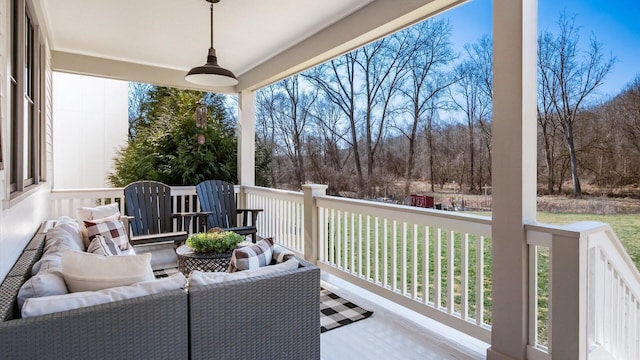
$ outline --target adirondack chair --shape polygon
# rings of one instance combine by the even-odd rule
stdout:
[[[264,211],[261,209],[237,209],[236,204],[234,186],[227,182],[219,180],[207,180],[197,184],[196,189],[202,210],[210,213],[207,217],[207,228],[219,227],[227,231],[232,231],[241,235],[251,235],[253,242],[256,242],[257,234],[256,222],[259,212]],[[238,227],[238,214],[242,214],[242,225]],[[251,224],[248,223],[248,217],[251,217]]]
[[[192,217],[201,216],[205,213],[172,213],[171,202],[171,188],[165,184],[153,181],[139,181],[127,185],[124,189],[126,208],[126,213],[129,217],[130,228],[132,235],[129,242],[133,245],[137,245],[162,242],[172,242],[177,245],[185,241],[188,235],[187,231],[182,231],[186,220],[190,222]],[[174,230],[173,219],[177,219],[178,228]]]

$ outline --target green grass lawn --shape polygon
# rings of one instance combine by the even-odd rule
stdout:
[[[586,214],[558,213],[541,212],[537,212],[537,222],[559,225],[565,225],[577,222],[586,221],[594,221],[608,223],[621,241],[636,266],[640,269],[640,214],[624,214],[608,215]],[[468,212],[479,215],[491,216],[491,212]]]
[[[557,213],[537,212],[537,221],[552,224],[563,225],[583,221],[597,221],[609,224],[623,244],[625,248],[636,265],[640,270],[640,214],[601,215],[587,214],[577,214]]]

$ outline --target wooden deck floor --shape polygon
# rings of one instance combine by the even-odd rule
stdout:
[[[489,345],[400,306],[324,272],[322,278],[322,286],[366,309],[375,311],[370,318],[326,332],[321,335],[321,360],[338,360],[383,359],[387,360],[436,359],[486,359],[486,350]]]

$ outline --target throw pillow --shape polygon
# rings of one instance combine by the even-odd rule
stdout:
[[[86,247],[83,241],[82,226],[77,220],[69,217],[64,216],[57,219],[54,227],[48,231],[56,229],[61,232],[65,232],[78,246],[83,252]],[[49,231],[47,234],[47,238],[49,238]]]
[[[86,220],[92,220],[110,217],[114,215],[120,215],[119,211],[119,207],[118,203],[112,203],[114,204],[103,205],[95,207],[81,207],[77,209],[77,218],[83,221]]]
[[[112,239],[108,239],[101,235],[96,235],[91,242],[88,248],[87,247],[87,252],[90,253],[106,256],[118,255],[121,254],[120,248],[118,246]]]
[[[97,235],[101,235],[106,238],[113,240],[113,242],[117,244],[120,249],[124,250],[129,248],[129,243],[126,231],[122,222],[114,217],[103,218],[105,219],[91,220],[85,220],[84,223],[86,227],[89,240],[92,241]]]
[[[122,286],[93,292],[89,291],[61,295],[27,299],[22,308],[22,317],[24,318],[96,305],[159,293],[174,290],[183,289],[185,284],[185,278],[182,273],[178,273],[169,277],[161,279],[142,282],[134,284],[130,286]]]
[[[279,264],[286,261],[295,255],[293,252],[282,246],[275,244],[274,245],[272,249],[273,253],[272,257],[272,261],[276,263],[277,264]]]
[[[271,263],[272,255],[273,240],[269,237],[268,239],[264,239],[251,246],[235,249],[230,260],[228,271],[230,273],[243,270],[255,269],[267,265]]]
[[[94,291],[119,286],[131,285],[138,282],[152,280],[154,279],[153,271],[150,263],[151,257],[150,253],[139,255],[124,255],[104,256],[87,253],[71,251],[65,251],[62,255],[62,274],[66,284],[70,292]]]
[[[190,287],[200,286],[217,283],[248,278],[276,273],[288,270],[297,269],[299,266],[299,261],[295,257],[276,265],[267,266],[252,270],[241,271],[233,273],[215,272],[204,272],[197,270],[192,271],[189,275],[188,282]]]

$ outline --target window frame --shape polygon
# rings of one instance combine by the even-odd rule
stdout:
[[[45,57],[46,51],[40,29],[31,0],[11,0],[8,17],[10,24],[10,64],[11,68],[8,78],[10,108],[8,113],[11,135],[8,146],[10,150],[7,188],[10,204],[22,198],[27,194],[36,189],[41,182],[45,181],[46,168],[43,159],[47,157],[44,150],[46,122],[46,113],[43,107],[45,96],[44,85],[46,68]]]

